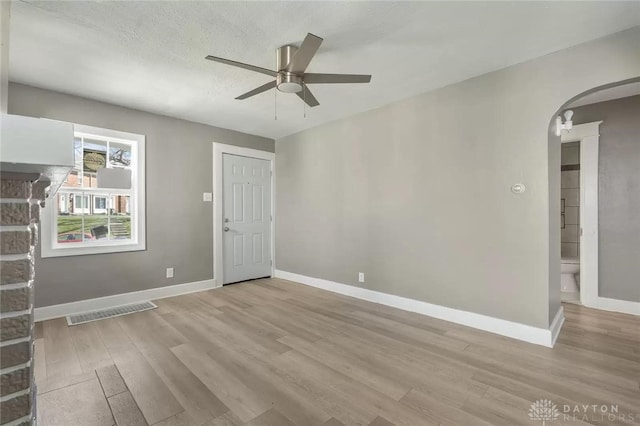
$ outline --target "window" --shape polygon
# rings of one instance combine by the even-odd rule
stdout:
[[[144,182],[145,160],[145,136],[80,125],[75,125],[74,141],[75,165],[53,199],[47,201],[42,219],[42,257],[52,257],[145,250],[145,186]]]
[[[94,207],[96,212],[100,211],[101,213],[106,212],[106,197],[95,196],[94,201]]]

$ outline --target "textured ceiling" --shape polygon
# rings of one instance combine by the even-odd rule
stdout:
[[[539,56],[640,24],[640,2],[199,2],[20,2],[12,3],[10,80],[143,110],[273,138],[277,138]],[[303,103],[294,95],[277,93],[278,121],[274,120],[274,90],[240,102],[233,98],[270,80],[267,76],[204,60],[209,54],[274,69],[276,47],[286,44],[298,44],[309,31],[326,39],[307,71],[335,73],[372,73],[372,84],[348,85],[316,85],[311,88],[321,105],[303,113]]]

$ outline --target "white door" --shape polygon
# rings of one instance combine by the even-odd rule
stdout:
[[[271,180],[270,161],[228,154],[223,154],[223,252],[224,274],[223,284],[232,283],[271,275],[271,255],[270,251],[271,243]]]

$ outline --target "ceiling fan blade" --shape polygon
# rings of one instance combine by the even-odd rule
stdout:
[[[276,87],[276,81],[274,80],[248,92],[241,95],[235,98],[237,100],[243,100]]]
[[[308,66],[323,40],[323,39],[312,34],[309,32],[287,66],[286,70],[289,72],[299,74],[304,72]]]
[[[369,83],[371,80],[371,75],[343,74],[324,74],[304,73],[303,80],[305,84],[314,84],[337,83]]]
[[[304,101],[308,106],[313,107],[317,106],[320,104],[319,103],[315,97],[308,88],[303,86],[303,90],[299,92],[296,93],[298,97]]]
[[[208,55],[205,59],[226,64],[229,65],[269,75],[273,77],[277,77],[277,72],[264,68],[259,67],[252,65],[239,62],[214,56]]]

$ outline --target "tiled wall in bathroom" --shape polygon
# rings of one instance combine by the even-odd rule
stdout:
[[[580,220],[579,216],[580,194],[580,169],[579,165],[580,151],[579,142],[572,143],[566,143],[562,145],[561,163],[562,167],[561,176],[561,196],[562,200],[561,205],[563,208],[561,224],[563,226],[561,230],[561,257],[579,257],[579,238]]]

